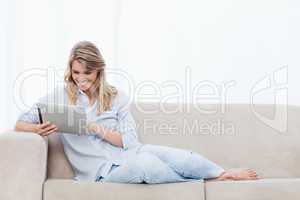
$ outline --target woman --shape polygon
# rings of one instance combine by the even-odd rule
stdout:
[[[223,180],[253,180],[258,179],[256,172],[249,169],[233,169],[226,171],[221,167],[194,152],[186,150],[163,146],[146,144],[142,144],[138,141],[135,127],[135,123],[128,109],[128,99],[125,94],[108,84],[105,77],[105,64],[101,54],[95,45],[90,42],[84,41],[76,44],[71,51],[69,62],[65,77],[65,87],[57,91],[64,95],[63,102],[55,100],[55,103],[65,103],[83,106],[86,110],[89,124],[88,129],[91,134],[85,136],[61,133],[59,135],[64,147],[65,152],[76,175],[75,180],[88,180],[106,182],[135,183],[160,183],[189,181],[202,179]],[[34,132],[42,136],[47,136],[58,131],[57,127],[49,122],[39,124],[38,117],[35,104],[28,112],[22,114],[16,124],[15,130]],[[39,101],[52,100],[56,93],[51,93]]]

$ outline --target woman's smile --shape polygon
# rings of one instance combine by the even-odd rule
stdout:
[[[81,64],[78,60],[74,60],[72,64],[72,77],[79,89],[83,91],[87,91],[91,88],[97,77],[97,71],[95,70],[88,70],[86,66],[82,63]]]
[[[81,88],[82,87],[88,86],[87,85],[90,81],[86,79],[82,80],[76,80],[77,85]]]

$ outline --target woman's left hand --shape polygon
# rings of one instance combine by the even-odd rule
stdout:
[[[102,133],[104,129],[103,128],[103,127],[95,122],[92,122],[88,124],[88,132],[93,134],[93,133],[98,135]]]
[[[113,145],[123,148],[123,143],[121,134],[118,132],[110,130],[105,128],[101,125],[94,122],[92,122],[88,124],[88,132],[91,134],[95,133],[94,134],[98,135],[98,137],[102,139],[107,141]]]

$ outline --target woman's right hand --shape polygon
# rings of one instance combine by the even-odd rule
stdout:
[[[57,126],[48,121],[46,122],[45,123],[36,125],[35,133],[36,133],[42,136],[47,136],[57,131],[58,131],[58,130]]]

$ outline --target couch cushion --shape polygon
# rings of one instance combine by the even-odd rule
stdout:
[[[262,179],[257,181],[232,181],[220,182],[214,181],[205,183],[206,200],[252,200],[294,200],[299,198],[300,194],[300,179]]]
[[[204,183],[200,181],[192,182],[171,183],[165,184],[129,184],[113,183],[93,182],[66,180],[50,179],[45,182],[44,187],[44,196],[43,200],[83,200],[81,199],[97,200],[101,199],[108,200],[141,200],[139,199],[148,200],[170,199],[175,200],[204,200]]]
[[[216,104],[199,105],[185,104],[180,105],[170,104],[148,103],[138,103],[131,108],[138,125],[138,133],[141,141],[146,143],[171,146],[186,149],[192,150],[199,153],[222,166],[226,169],[240,167],[248,167],[256,169],[261,177],[268,178],[291,178],[300,177],[300,161],[299,157],[300,149],[300,125],[299,121],[300,111],[300,107],[296,106],[292,106],[256,105],[252,107],[248,104],[229,104],[224,106]],[[271,126],[275,124],[275,128]],[[284,128],[286,124],[286,131]]]

